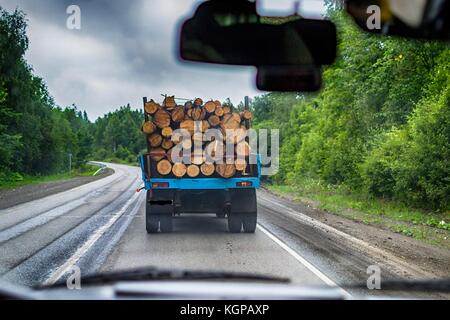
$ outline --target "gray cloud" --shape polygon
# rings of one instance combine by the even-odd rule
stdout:
[[[26,12],[29,22],[28,32],[31,43],[27,58],[34,68],[35,72],[46,80],[50,91],[59,105],[65,106],[74,103],[86,110],[93,119],[130,102],[133,108],[141,108],[143,96],[159,98],[161,93],[169,93],[188,98],[195,97],[222,99],[229,97],[236,104],[246,95],[252,96],[260,93],[254,88],[254,72],[253,68],[231,67],[207,67],[196,64],[185,64],[178,61],[175,51],[178,31],[178,24],[183,17],[190,15],[199,1],[191,0],[132,0],[128,1],[116,0],[0,0],[0,5],[9,11],[17,7]],[[67,30],[66,25],[66,8],[72,4],[80,5],[82,13],[82,30]]]

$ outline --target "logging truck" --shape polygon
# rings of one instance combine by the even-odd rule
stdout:
[[[173,218],[186,214],[214,214],[220,219],[227,219],[229,232],[234,233],[254,233],[257,225],[257,210],[256,191],[260,186],[261,169],[259,156],[250,148],[248,132],[251,125],[252,114],[248,107],[248,98],[245,99],[245,109],[237,113],[232,106],[211,100],[205,103],[200,98],[189,100],[183,99],[183,104],[179,103],[180,99],[170,96],[164,96],[164,101],[160,103],[144,98],[144,122],[142,128],[147,140],[147,153],[139,157],[146,194],[146,229],[148,233],[173,232]]]

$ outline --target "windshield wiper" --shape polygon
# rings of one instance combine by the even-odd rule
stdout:
[[[286,278],[276,277],[246,273],[225,272],[205,271],[177,270],[161,269],[154,267],[137,269],[122,271],[106,272],[82,277],[81,282],[84,285],[98,285],[113,284],[117,282],[128,281],[160,281],[169,280],[192,281],[206,280],[223,281],[236,280],[241,281],[256,282],[289,283],[290,279]],[[62,280],[50,286],[41,286],[40,289],[52,287],[61,287],[66,286],[66,282]]]

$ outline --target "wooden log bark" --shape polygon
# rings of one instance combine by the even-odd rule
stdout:
[[[155,148],[160,146],[162,142],[163,139],[162,136],[157,133],[155,133],[149,136],[151,137],[148,138],[149,144],[150,142],[151,147]]]
[[[190,133],[191,137],[194,133],[195,129],[195,122],[192,120],[183,120],[180,125],[180,129],[182,129],[186,130]]]
[[[143,124],[142,131],[146,134],[150,134],[154,133],[156,129],[156,126],[153,122],[149,121],[148,121]]]
[[[172,172],[176,178],[181,178],[186,175],[187,169],[186,165],[182,163],[175,163],[172,167]]]
[[[194,101],[194,106],[197,107],[201,107],[199,106],[203,105],[203,100],[200,98],[196,98]]]
[[[166,157],[166,153],[164,149],[162,148],[155,148],[150,151],[150,156],[152,160],[158,162]]]
[[[183,107],[177,106],[172,112],[172,116],[171,114],[172,120],[173,122],[178,123],[183,121],[185,117],[185,112]]]
[[[201,121],[205,119],[206,117],[206,112],[204,108],[199,107],[195,107],[192,112],[192,119],[195,121]]]
[[[200,173],[200,169],[198,165],[192,164],[187,167],[187,175],[192,178],[194,178],[198,177]]]
[[[216,126],[220,125],[220,118],[216,115],[211,115],[208,119],[208,123],[209,123],[211,127],[218,127]]]
[[[246,141],[242,141],[238,143],[236,147],[236,154],[241,157],[244,158],[249,156],[251,151],[250,146]]]
[[[236,159],[235,164],[235,166],[236,170],[241,172],[245,172],[245,171],[247,167],[247,163],[245,159]]]
[[[223,108],[222,106],[224,114],[227,114],[232,113],[231,108],[232,107],[226,106],[224,104]]]
[[[161,160],[157,165],[157,172],[160,174],[165,176],[166,175],[170,174],[172,170],[172,164],[167,160]]]
[[[234,164],[216,164],[216,172],[222,177],[227,179],[233,177],[236,173],[236,169]]]
[[[168,110],[171,110],[175,108],[177,105],[174,96],[166,96],[163,103],[164,107]]]
[[[157,111],[154,116],[154,122],[157,126],[158,127],[162,129],[170,126],[171,121],[171,117],[169,113],[161,109]]]
[[[211,176],[213,175],[215,171],[215,167],[214,164],[210,163],[203,163],[200,168],[201,172],[204,176]]]
[[[243,110],[245,111],[241,112],[241,115],[240,115],[243,120],[252,120],[253,115],[251,111],[247,110]]]
[[[144,108],[146,113],[152,115],[156,113],[160,107],[161,106],[154,101],[155,100],[150,100],[149,102],[145,103],[145,104]]]

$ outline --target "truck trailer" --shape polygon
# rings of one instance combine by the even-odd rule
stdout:
[[[148,152],[139,157],[146,196],[146,229],[148,233],[169,233],[173,231],[173,218],[185,214],[215,214],[219,219],[228,219],[228,228],[231,233],[254,233],[257,225],[257,200],[256,191],[260,186],[261,168],[260,157],[248,148],[248,136],[238,142],[239,138],[233,137],[237,149],[246,151],[236,151],[236,155],[241,154],[240,161],[230,165],[230,159],[224,159],[223,164],[216,164],[206,160],[206,154],[212,149],[210,145],[217,142],[202,143],[200,160],[193,161],[186,164],[179,164],[174,161],[173,151],[180,142],[173,136],[178,128],[189,128],[192,120],[203,125],[203,133],[215,127],[225,135],[225,129],[249,130],[251,121],[251,114],[248,109],[248,98],[245,99],[245,110],[240,113],[240,119],[232,106],[223,105],[217,101],[209,101],[205,105],[201,99],[188,100],[184,105],[179,105],[176,98],[165,96],[164,102],[159,104],[144,97],[145,120],[142,131],[147,135]],[[196,153],[191,142],[192,154]],[[197,138],[192,137],[192,142]]]

